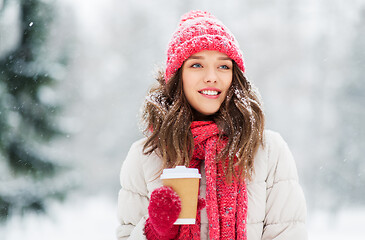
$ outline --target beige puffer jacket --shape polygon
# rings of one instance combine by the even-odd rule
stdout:
[[[247,228],[248,240],[298,240],[307,239],[307,233],[305,224],[306,214],[306,206],[304,196],[301,188],[298,182],[297,170],[291,153],[287,145],[280,135],[272,131],[265,131],[265,145],[259,149],[254,162],[255,173],[252,181],[247,183],[248,197],[248,217]],[[122,239],[145,240],[144,229],[144,225],[149,213],[147,210],[151,193],[155,189],[162,186],[158,173],[162,165],[161,159],[155,154],[143,155],[142,150],[145,139],[141,139],[133,144],[122,167],[120,178],[122,187],[119,193],[118,206],[118,216],[120,224],[117,230],[117,235],[118,239]],[[208,239],[207,226],[202,224],[202,234],[201,239]],[[203,210],[202,215],[202,222],[207,220]],[[204,178],[201,183],[204,184]],[[206,186],[201,186],[201,189]]]

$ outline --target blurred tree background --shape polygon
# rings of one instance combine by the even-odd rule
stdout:
[[[51,3],[39,0],[22,0],[17,2],[20,9],[19,24],[12,24],[12,28],[19,28],[20,35],[16,45],[10,49],[3,49],[0,59],[0,165],[1,169],[0,206],[0,218],[4,220],[11,213],[23,213],[29,210],[40,212],[45,210],[45,201],[50,198],[64,198],[66,186],[56,186],[55,179],[59,172],[68,169],[47,156],[45,145],[53,138],[63,135],[57,123],[56,117],[60,107],[57,103],[47,98],[47,92],[58,82],[55,78],[53,68],[55,64],[49,57],[46,42],[50,24],[56,11]],[[0,14],[7,8],[7,4],[13,4],[13,1],[5,1],[0,9]],[[0,38],[7,38],[0,31]]]

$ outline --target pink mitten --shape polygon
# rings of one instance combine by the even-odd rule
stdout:
[[[199,196],[198,200],[197,209],[198,215],[202,209],[206,207],[206,200],[204,198],[200,198]]]
[[[181,201],[175,191],[170,187],[165,186],[156,189],[152,192],[151,197],[148,208],[149,217],[146,221],[145,228],[145,233],[148,240],[152,240],[159,239],[163,240],[172,239],[176,237],[179,230],[179,225],[172,225],[177,219],[180,213],[181,209]]]

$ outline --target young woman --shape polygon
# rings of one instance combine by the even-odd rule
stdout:
[[[199,11],[191,11],[183,16],[168,46],[166,70],[158,78],[158,85],[150,90],[146,98],[143,119],[146,124],[146,137],[134,143],[131,148],[121,170],[121,189],[119,194],[118,213],[120,224],[117,233],[119,239],[246,239],[250,240],[269,239],[301,240],[307,238],[305,224],[306,206],[302,190],[298,183],[298,178],[295,163],[287,145],[278,133],[264,130],[264,115],[258,94],[244,75],[245,69],[241,52],[234,37],[224,25],[210,13]],[[181,210],[180,199],[170,187],[163,187],[159,177],[163,169],[174,167],[180,165],[199,169],[202,175],[200,186],[200,197],[196,225],[173,225]]]

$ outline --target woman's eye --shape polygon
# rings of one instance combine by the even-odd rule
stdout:
[[[219,67],[222,69],[230,69],[227,65],[223,65]]]
[[[196,63],[191,66],[191,67],[195,68],[199,68],[203,66],[202,65],[198,63]]]

